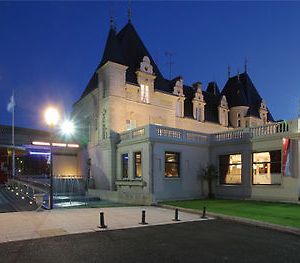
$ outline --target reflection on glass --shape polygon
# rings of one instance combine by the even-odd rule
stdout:
[[[253,175],[253,184],[280,184],[281,182],[281,153],[280,149],[275,151],[261,152],[257,153],[253,153],[252,173]]]
[[[122,154],[122,177],[124,178],[128,178],[128,158],[129,160],[128,155],[128,153],[124,154]]]
[[[134,154],[135,160],[135,177],[140,178],[141,178],[142,174],[142,169],[141,165],[142,163],[141,156],[141,152],[137,152]]]
[[[179,153],[171,152],[166,152],[165,155],[165,177],[171,178],[174,177],[179,177]]]
[[[232,154],[230,155],[223,155],[219,156],[219,160],[220,184],[241,184],[241,175],[242,165],[241,154]]]

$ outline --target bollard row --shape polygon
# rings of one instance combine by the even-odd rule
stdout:
[[[104,212],[100,212],[100,225],[98,227],[101,229],[106,229],[107,227],[107,225],[105,225]],[[141,218],[141,222],[139,224],[143,225],[147,225],[148,223],[146,221],[146,211],[144,210],[142,210]],[[175,215],[172,221],[180,221],[179,216],[179,211],[176,207],[175,211]],[[208,217],[206,215],[206,207],[203,207],[202,215],[201,218],[203,219],[207,219]]]

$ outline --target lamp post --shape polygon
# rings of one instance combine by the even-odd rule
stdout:
[[[45,121],[48,126],[50,129],[50,186],[49,201],[49,205],[50,209],[53,209],[53,163],[52,144],[52,137],[54,129],[58,122],[60,117],[57,109],[53,107],[50,107],[46,109],[44,115]]]

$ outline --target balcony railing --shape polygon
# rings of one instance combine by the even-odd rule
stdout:
[[[295,123],[292,121],[286,122],[288,121],[284,121],[280,122],[274,123],[254,127],[235,130],[213,134],[212,135],[212,140],[215,141],[225,141],[241,139],[246,138],[255,138],[263,136],[282,135],[292,132],[296,132],[297,130],[295,127]]]
[[[294,121],[285,122],[287,121],[280,122],[264,125],[255,127],[239,129],[233,129],[229,131],[221,132],[212,134],[202,133],[197,132],[178,129],[168,127],[155,125],[152,124],[128,131],[124,132],[120,134],[120,138],[122,142],[130,140],[138,140],[143,138],[150,138],[159,140],[172,141],[200,144],[205,144],[211,142],[234,141],[236,140],[256,138],[266,136],[285,135],[293,132],[297,132],[297,123]]]

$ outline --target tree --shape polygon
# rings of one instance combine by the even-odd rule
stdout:
[[[213,199],[215,196],[214,192],[213,194],[212,192],[212,188],[213,182],[218,176],[218,171],[215,165],[211,164],[209,164],[204,168],[202,168],[201,173],[200,175],[203,180],[208,182],[208,197],[209,199]]]

